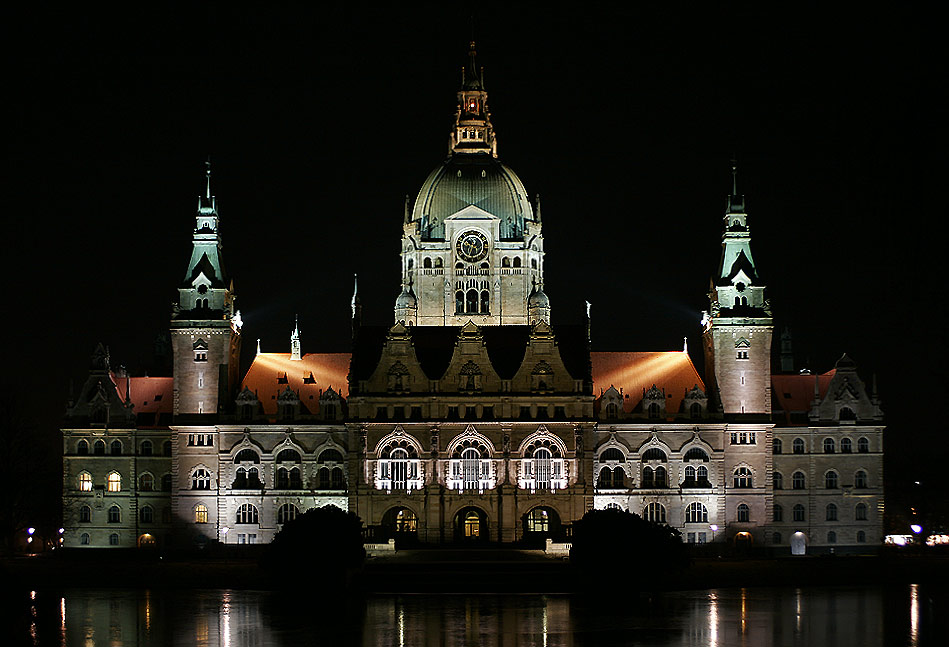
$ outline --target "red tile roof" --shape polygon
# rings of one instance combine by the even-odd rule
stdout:
[[[313,414],[319,410],[318,403],[321,391],[331,388],[345,398],[348,397],[348,377],[351,357],[350,353],[312,353],[303,355],[302,360],[290,360],[290,353],[260,353],[255,358],[243,380],[240,389],[248,388],[256,394],[266,414],[273,415],[277,412],[277,396],[288,387],[298,394],[302,405]]]
[[[116,377],[114,372],[111,377],[119,397],[124,403],[126,396],[126,383],[129,382],[128,394],[133,405],[133,411],[136,416],[136,425],[143,428],[147,427],[166,426],[171,425],[171,415],[173,411],[173,377]]]
[[[629,413],[641,401],[644,389],[648,390],[654,383],[659,389],[664,389],[667,396],[666,410],[671,416],[677,412],[686,391],[697,385],[704,391],[705,386],[687,353],[680,351],[638,352],[613,352],[593,351],[591,355],[595,397],[598,397],[612,386],[624,393],[624,410]]]
[[[776,423],[782,419],[788,424],[792,424],[791,413],[809,413],[814,397],[814,390],[815,380],[817,380],[819,392],[822,399],[826,394],[831,380],[835,374],[836,368],[819,375],[802,375],[786,374],[772,375],[772,387],[773,391],[772,408]]]

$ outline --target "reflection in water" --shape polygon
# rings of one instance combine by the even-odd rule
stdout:
[[[444,595],[372,596],[365,600],[315,598],[304,592],[297,594],[221,590],[199,591],[80,590],[21,592],[4,607],[14,610],[17,639],[8,643],[53,646],[109,647],[167,645],[206,645],[210,647],[274,647],[304,645],[416,646],[485,647],[620,645],[624,644],[715,647],[768,645],[858,647],[892,644],[923,645],[934,639],[937,605],[946,601],[946,592],[913,584],[908,587],[848,587],[817,589],[734,589],[642,595],[536,596]]]

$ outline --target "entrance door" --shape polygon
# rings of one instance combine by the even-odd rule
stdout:
[[[454,523],[455,529],[455,537],[456,541],[473,542],[486,541],[488,538],[488,530],[485,513],[480,509],[473,507],[468,507],[459,511],[455,517]]]
[[[480,517],[476,511],[470,511],[466,513],[463,524],[464,528],[464,536],[468,539],[475,539],[480,537],[481,531],[481,522]]]
[[[806,555],[806,535],[799,531],[792,534],[790,541],[791,545],[791,551],[792,555]]]

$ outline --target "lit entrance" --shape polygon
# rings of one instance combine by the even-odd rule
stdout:
[[[561,526],[561,521],[559,515],[553,508],[547,507],[535,507],[528,512],[523,518],[525,537],[553,537],[560,534]]]
[[[806,535],[802,532],[798,531],[793,534],[790,539],[791,549],[791,555],[806,555],[806,546],[807,542]]]
[[[457,540],[470,542],[483,541],[487,539],[487,528],[486,515],[482,510],[472,507],[468,507],[459,511],[455,518],[455,535]]]
[[[155,537],[150,534],[146,533],[139,536],[138,544],[140,548],[154,548],[157,544]]]
[[[737,533],[734,538],[735,547],[738,552],[744,553],[752,547],[753,541],[753,537],[750,532],[743,531]]]

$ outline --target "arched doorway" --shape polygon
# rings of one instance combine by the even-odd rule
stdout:
[[[734,538],[735,551],[741,554],[747,553],[751,548],[753,544],[753,536],[747,531],[737,532]]]
[[[150,534],[146,533],[141,535],[138,539],[138,544],[139,548],[154,548],[157,546],[157,542],[154,536]]]
[[[459,511],[455,517],[455,537],[457,541],[474,542],[487,541],[488,537],[488,528],[486,515],[483,510],[475,507],[466,507]]]
[[[522,518],[524,535],[525,540],[551,538],[558,538],[561,532],[561,522],[559,514],[552,508],[544,506],[538,506],[528,511]]]
[[[397,545],[411,543],[416,543],[418,535],[418,516],[410,509],[403,507],[393,507],[383,515],[382,524],[386,538],[392,538],[396,539]]]
[[[798,531],[791,535],[790,541],[791,547],[791,555],[806,555],[806,550],[807,540],[806,535],[802,532]]]

